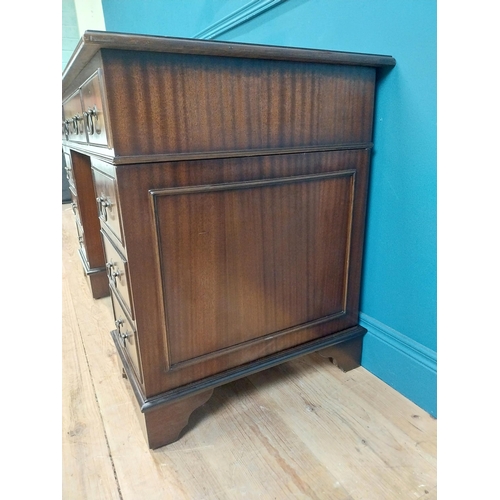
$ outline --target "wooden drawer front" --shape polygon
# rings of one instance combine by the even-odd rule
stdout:
[[[136,375],[142,383],[142,374],[140,368],[136,331],[133,321],[129,319],[128,315],[125,311],[113,289],[110,294],[111,296],[112,304],[115,320],[115,324],[118,334],[118,336],[121,340],[121,345],[131,364],[134,368]]]
[[[81,221],[79,209],[78,204],[78,197],[75,192],[73,187],[70,186],[70,192],[72,200],[71,206],[73,213],[75,217],[75,221],[77,232],[78,241],[80,249],[80,253],[85,260],[88,266],[88,259],[85,242],[85,234],[83,226]]]
[[[64,159],[65,163],[64,168],[65,168],[66,176],[70,185],[70,186],[75,187],[74,175],[73,170],[70,154],[66,153],[64,153]]]
[[[84,116],[83,114],[81,100],[79,91],[76,91],[63,105],[63,139],[79,142],[87,143],[87,140],[84,123]]]
[[[78,216],[77,209],[78,211],[78,197],[76,193],[76,188],[73,186],[69,186],[69,189],[72,201],[71,208],[72,206],[72,210],[75,216]]]
[[[129,289],[127,260],[126,260],[110,240],[105,231],[101,231],[105,252],[106,266],[111,288],[116,291],[129,314],[134,318],[132,311]]]
[[[71,197],[72,202],[71,203],[71,208],[75,217],[81,225],[81,221],[80,216],[78,204],[78,197],[73,186],[70,186],[69,189]]]
[[[88,265],[88,259],[85,244],[84,234],[84,230],[78,217],[76,219],[75,217],[75,222],[77,230],[78,240],[81,252],[82,255],[87,263]]]
[[[115,182],[115,179],[93,168],[94,183],[95,187],[96,198],[98,209],[98,215],[102,223],[104,223],[112,234],[123,244],[122,233],[120,224],[118,200]]]
[[[98,71],[82,86],[81,91],[83,106],[83,111],[88,139],[89,144],[106,146],[108,145],[104,113],[100,83],[100,76]]]

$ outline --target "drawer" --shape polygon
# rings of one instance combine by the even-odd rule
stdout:
[[[85,235],[83,226],[81,222],[79,209],[78,206],[78,197],[73,187],[71,186],[69,187],[70,192],[72,201],[71,206],[75,219],[75,225],[76,225],[78,241],[81,255],[84,259],[88,266],[88,260],[85,243]]]
[[[84,117],[82,109],[82,105],[79,91],[77,91],[68,99],[63,104],[63,128],[62,133],[64,139],[73,141],[86,143],[87,141],[84,122]]]
[[[80,219],[76,216],[75,221],[77,232],[78,240],[81,252],[82,257],[84,258],[88,267],[88,259],[85,245],[84,232],[83,226],[81,224]]]
[[[75,187],[74,175],[73,170],[70,154],[66,153],[64,153],[64,163],[65,163],[64,167],[66,174],[66,176],[70,185],[70,186]]]
[[[113,289],[110,294],[111,298],[116,327],[121,343],[124,352],[129,360],[135,371],[137,376],[142,384],[142,375],[140,367],[136,330],[133,322],[129,318]]]
[[[72,202],[71,203],[71,208],[75,217],[80,223],[81,224],[80,220],[80,216],[78,206],[78,197],[76,193],[75,189],[73,186],[69,186],[69,189],[71,197]]]
[[[130,316],[134,319],[133,310],[131,306],[131,303],[129,287],[128,270],[127,262],[118,249],[114,245],[104,231],[101,230],[102,238],[104,247],[106,263],[106,269],[110,283],[110,287],[116,291]]]
[[[93,173],[97,205],[98,205],[98,215],[100,219],[109,229],[112,234],[116,237],[119,242],[123,244],[123,240],[119,215],[118,197],[116,188],[115,179],[100,171],[93,168],[92,171]]]
[[[100,74],[98,70],[81,88],[81,92],[84,120],[89,144],[104,146],[108,145],[107,135],[100,79]]]

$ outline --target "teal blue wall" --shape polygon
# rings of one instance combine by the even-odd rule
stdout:
[[[364,341],[363,362],[364,366],[436,416],[437,282],[437,198],[437,104],[436,100],[437,60],[436,5],[434,1],[397,0],[289,0],[264,14],[222,35],[218,40],[225,40],[385,54],[394,56],[398,65],[379,79],[374,134],[374,145],[361,304],[362,324],[370,330]]]
[[[368,330],[363,349],[363,366],[411,399],[430,413],[436,416],[436,318],[437,314],[436,247],[436,2],[431,0],[285,0],[260,15],[221,34],[217,39],[393,55],[397,62],[396,67],[379,75],[374,133],[375,146],[373,155],[361,304],[361,322]],[[172,1],[102,0],[107,30],[191,37],[248,2],[235,0],[215,2],[207,0]],[[265,4],[264,0],[247,4]]]
[[[111,31],[155,35],[163,35],[177,37],[193,37],[209,25],[218,21],[248,3],[249,0],[132,0],[102,0],[102,5],[107,31]]]

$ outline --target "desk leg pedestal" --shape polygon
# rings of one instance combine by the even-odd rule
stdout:
[[[82,250],[80,248],[78,252],[83,268],[83,272],[91,290],[92,296],[94,299],[98,299],[109,296],[110,292],[109,287],[109,280],[105,267],[99,268],[90,268]]]
[[[101,271],[91,274],[86,274],[86,277],[91,290],[92,296],[94,299],[98,299],[109,296],[109,282],[108,277],[106,271]]]

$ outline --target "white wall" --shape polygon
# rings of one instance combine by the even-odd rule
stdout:
[[[82,34],[87,30],[106,30],[101,0],[62,0],[62,71],[65,68]]]
[[[74,0],[78,24],[78,28],[80,36],[87,30],[106,30],[101,0]]]

